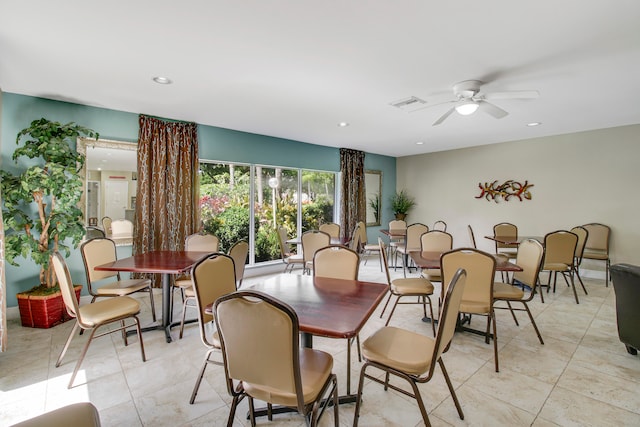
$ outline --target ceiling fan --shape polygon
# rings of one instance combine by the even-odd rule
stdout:
[[[451,115],[454,111],[462,115],[470,115],[480,110],[488,114],[497,119],[507,116],[508,112],[497,106],[487,101],[489,100],[504,99],[533,99],[538,98],[539,94],[536,90],[481,93],[479,92],[483,82],[476,80],[466,80],[453,85],[454,100],[439,103],[426,106],[421,109],[444,104],[455,104],[434,122],[433,126],[439,125]]]

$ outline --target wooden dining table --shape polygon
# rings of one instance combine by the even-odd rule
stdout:
[[[162,319],[160,324],[153,325],[142,328],[142,331],[157,330],[164,330],[167,344],[172,341],[170,330],[172,325],[171,320],[171,306],[170,302],[171,290],[170,280],[171,275],[183,273],[187,271],[198,261],[210,252],[182,251],[149,251],[149,252],[138,254],[95,267],[95,270],[104,271],[112,271],[138,273],[154,273],[161,274],[162,290]]]
[[[533,239],[538,241],[542,243],[544,242],[544,236],[520,236],[516,237],[512,236],[499,236],[487,235],[489,236],[484,236],[486,239],[494,241],[501,244],[516,246],[522,242],[528,239]]]
[[[416,266],[425,269],[440,269],[440,258],[443,252],[435,251],[411,251],[410,255]],[[524,271],[521,267],[508,261],[510,260],[505,256],[491,254],[496,260],[496,271],[515,272]]]
[[[251,289],[263,292],[290,305],[298,316],[303,346],[311,348],[313,345],[313,335],[318,336],[351,340],[356,337],[383,298],[389,288],[387,284],[363,281],[316,277],[305,275],[283,274],[268,279],[263,282],[253,285]],[[347,396],[340,397],[340,403],[353,402],[355,397],[350,390],[350,345],[348,345],[347,356]]]

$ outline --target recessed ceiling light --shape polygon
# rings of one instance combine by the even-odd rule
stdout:
[[[542,124],[541,122],[532,122],[527,124],[528,127],[533,127],[538,126]]]
[[[415,143],[417,144],[415,145],[422,145],[425,143],[421,141],[419,141]]]
[[[153,81],[159,84],[162,84],[167,85],[173,83],[171,82],[173,81],[166,77],[156,76],[158,77],[153,77]]]
[[[349,126],[349,123],[347,122],[341,122],[337,125],[340,127],[345,127]]]

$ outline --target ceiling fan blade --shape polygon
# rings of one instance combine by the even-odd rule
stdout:
[[[483,100],[479,102],[479,109],[497,119],[504,118],[509,113],[493,104]]]
[[[535,99],[539,97],[539,92],[534,90],[528,90],[524,91],[519,91],[497,92],[487,93],[482,96],[483,99],[491,100],[500,99]]]
[[[450,109],[442,115],[439,119],[434,122],[432,126],[436,126],[439,125],[445,120],[455,111],[455,107],[453,107]]]
[[[452,100],[448,101],[431,104],[428,104],[412,110],[408,112],[410,112],[411,113],[425,109],[441,105],[445,104],[449,104],[457,102],[457,100]]]

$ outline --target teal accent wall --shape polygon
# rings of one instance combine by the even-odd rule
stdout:
[[[4,92],[2,99],[2,119],[0,155],[1,168],[15,171],[24,169],[24,165],[16,165],[11,158],[16,146],[15,141],[17,133],[28,126],[31,121],[42,117],[63,123],[74,122],[98,131],[101,138],[134,142],[138,137],[138,114],[95,107],[75,103],[58,101]],[[339,149],[210,126],[198,125],[199,153],[201,159],[272,165],[320,170],[339,171]],[[20,267],[6,265],[7,294],[7,307],[17,306],[15,294],[29,289],[36,284],[39,270],[30,260],[19,260]],[[392,214],[388,206],[388,198],[396,189],[396,158],[366,153],[364,168],[383,171],[383,227],[390,221]],[[86,281],[79,250],[75,250],[67,260],[74,282],[85,285]],[[379,227],[369,227],[368,232],[369,241],[376,241]],[[130,248],[118,248],[118,257],[130,256]]]

